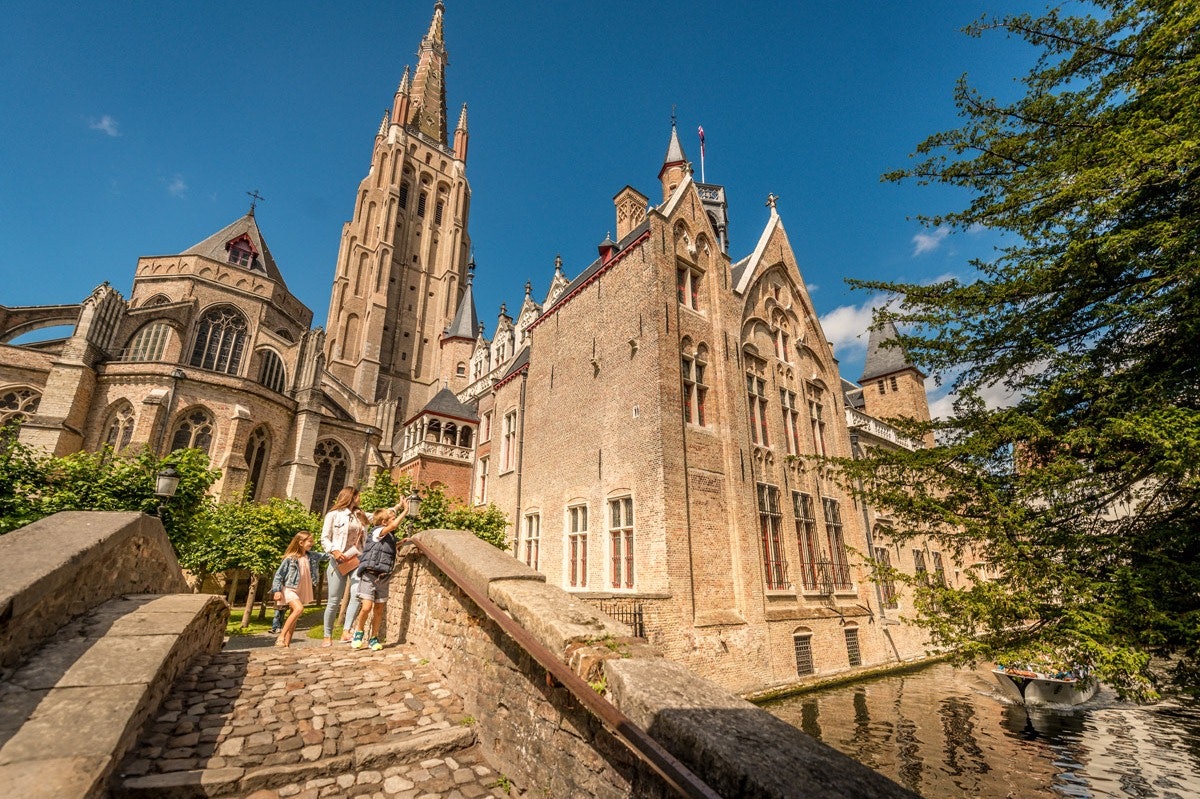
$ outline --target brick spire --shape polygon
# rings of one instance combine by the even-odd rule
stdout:
[[[443,145],[447,144],[447,122],[445,88],[445,69],[448,63],[448,55],[445,48],[443,25],[444,4],[439,0],[434,7],[434,13],[428,33],[422,40],[419,51],[419,59],[412,85],[412,109],[408,123],[416,126],[419,131]]]

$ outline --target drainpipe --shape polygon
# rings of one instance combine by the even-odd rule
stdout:
[[[516,513],[514,517],[514,542],[519,540],[520,533],[522,502],[523,447],[526,412],[526,394],[528,371],[528,366],[521,374],[521,387],[519,395],[519,411],[516,475]],[[513,556],[517,557],[518,553],[514,544]],[[539,549],[540,547],[540,528],[539,530]]]

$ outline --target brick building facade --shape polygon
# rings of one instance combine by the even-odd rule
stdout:
[[[696,182],[673,126],[658,181],[658,204],[628,185],[614,197],[616,241],[605,239],[594,262],[571,280],[558,259],[546,298],[537,302],[529,285],[515,318],[502,306],[490,339],[476,314],[469,260],[466,106],[452,135],[447,126],[442,2],[437,3],[414,73],[406,72],[376,135],[371,164],[343,230],[326,328],[311,328],[312,312],[290,294],[251,213],[178,255],[139,258],[129,300],[105,283],[77,307],[0,308],[0,342],[50,324],[76,323],[70,339],[25,346],[0,343],[0,413],[23,420],[21,440],[53,453],[144,444],[163,455],[182,446],[204,447],[225,476],[215,489],[220,498],[290,496],[323,511],[339,487],[385,467],[478,505],[495,504],[509,517],[512,552],[564,588],[629,619],[670,656],[738,691],[922,654],[923,636],[898,620],[911,601],[905,592],[871,582],[864,556],[872,552],[903,571],[954,572],[934,551],[897,549],[887,537],[888,521],[856,502],[818,457],[849,457],[870,446],[910,446],[882,418],[929,415],[922,375],[886,343],[888,329],[874,330],[861,386],[841,378],[774,200],[754,250],[736,259],[727,252],[728,213],[723,186]]]

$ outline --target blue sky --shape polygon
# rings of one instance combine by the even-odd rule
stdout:
[[[772,191],[817,308],[849,379],[860,374],[870,297],[846,288],[845,276],[919,281],[968,272],[967,259],[991,251],[988,236],[924,230],[913,217],[954,208],[965,199],[944,188],[881,183],[881,173],[903,165],[921,138],[957,123],[951,91],[961,73],[987,93],[1010,96],[1032,61],[1025,45],[998,34],[972,39],[959,30],[982,15],[1042,8],[1013,0],[901,2],[632,2],[532,3],[447,0],[448,116],[468,102],[471,137],[468,176],[473,190],[470,229],[476,252],[478,313],[492,331],[499,303],[518,308],[526,279],[544,297],[558,252],[570,277],[596,257],[596,246],[614,226],[611,198],[628,183],[654,199],[674,104],[684,149],[699,168],[698,124],[707,132],[706,179],[727,186],[733,258],[749,253],[767,219],[764,197]],[[264,195],[257,217],[290,288],[324,324],[339,235],[367,166],[378,122],[429,23],[434,2],[78,2],[65,5],[8,0],[0,15],[0,277],[0,305],[75,303],[106,279],[128,296],[137,256],[180,252],[246,212],[252,188]]]

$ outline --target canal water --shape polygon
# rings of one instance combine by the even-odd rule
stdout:
[[[1004,698],[989,671],[961,669],[939,663],[916,671],[819,691],[766,704],[769,712],[929,799],[969,797],[1012,797],[1016,799],[1088,797],[1193,799],[1200,796],[1200,702],[1183,700],[1141,705],[1123,702],[1104,686],[1093,700],[1073,708],[1027,709]]]

